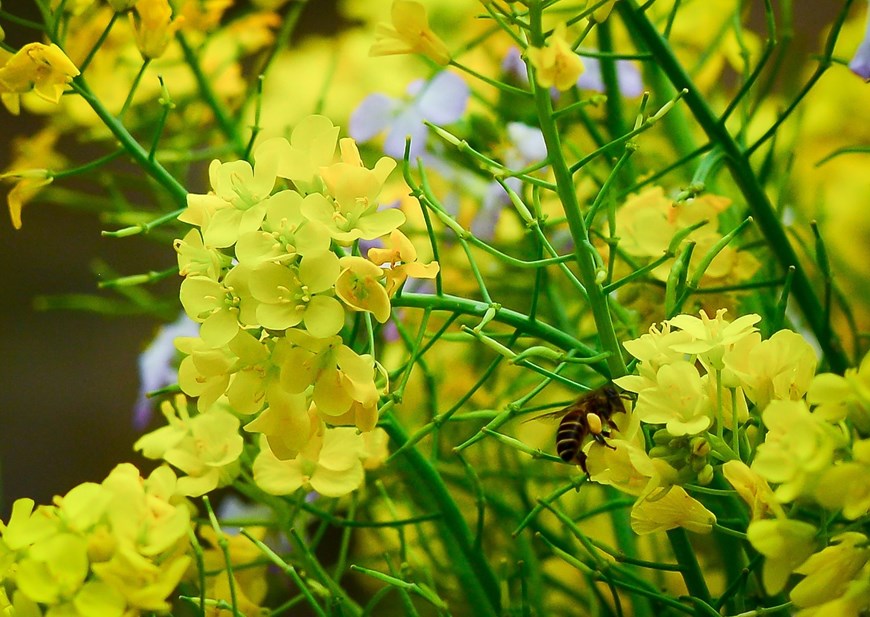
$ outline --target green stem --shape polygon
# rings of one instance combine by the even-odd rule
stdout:
[[[442,534],[448,553],[452,557],[454,571],[464,590],[468,600],[468,606],[475,607],[475,615],[495,617],[501,614],[498,581],[482,551],[475,549],[474,540],[461,511],[438,473],[416,447],[405,451],[405,457],[413,486],[418,488],[412,493],[421,503],[426,511],[439,510],[444,518],[437,523],[442,527]],[[406,432],[392,416],[380,423],[397,447],[401,448],[408,439]]]
[[[595,250],[589,241],[587,229],[580,208],[571,172],[564,158],[560,137],[552,116],[553,110],[549,89],[538,87],[530,67],[530,84],[533,89],[540,127],[544,138],[557,187],[557,192],[563,205],[574,244],[574,249],[583,284],[587,291],[590,306],[602,348],[610,353],[606,360],[610,377],[618,377],[626,374],[627,370],[613,324],[606,296],[596,278]],[[540,1],[530,2],[531,43],[539,47],[544,45],[542,26],[543,5]]]
[[[712,601],[700,566],[695,553],[688,539],[686,531],[681,528],[666,531],[677,562],[680,564],[682,576],[690,595],[708,604]]]
[[[81,75],[73,79],[72,88],[87,102],[136,163],[157,182],[166,189],[179,206],[186,207],[187,197],[187,190],[158,162],[150,159],[148,151],[143,148],[127,130],[125,126],[107,110],[91,91]]]
[[[828,335],[822,307],[805,270],[799,266],[800,262],[788,239],[774,208],[750,166],[747,156],[724,126],[715,115],[676,57],[668,42],[660,35],[655,26],[644,13],[639,10],[634,0],[627,0],[617,4],[616,8],[630,29],[656,57],[657,64],[677,89],[687,89],[685,100],[694,117],[711,141],[721,147],[726,157],[726,162],[758,225],[767,242],[783,269],[796,266],[792,287],[793,294],[833,371],[842,373],[848,365],[847,357],[838,341]]]

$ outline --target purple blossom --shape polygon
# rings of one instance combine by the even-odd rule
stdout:
[[[134,408],[133,425],[140,430],[145,428],[150,420],[153,410],[153,405],[146,395],[150,392],[177,382],[177,369],[173,361],[177,353],[173,343],[177,337],[190,336],[196,337],[199,332],[199,324],[189,319],[184,312],[179,317],[175,322],[161,326],[150,344],[140,356],[138,361],[140,378],[140,389]]]
[[[854,73],[863,78],[866,82],[870,82],[870,2],[868,2],[868,9],[865,35],[848,67],[854,72]]]
[[[504,163],[506,167],[515,170],[519,170],[547,157],[546,145],[540,129],[514,122],[507,125],[509,145],[504,154]],[[498,182],[491,182],[487,188],[480,209],[471,224],[471,232],[480,239],[489,240],[494,236],[495,227],[501,214],[502,209],[510,203],[509,195]],[[505,184],[512,190],[518,194],[521,190],[521,182],[519,178],[512,177],[505,180]]]
[[[459,119],[465,111],[469,96],[469,88],[465,81],[454,73],[443,71],[428,81],[418,79],[407,87],[408,100],[394,99],[383,94],[375,93],[365,98],[351,115],[349,123],[349,135],[360,142],[366,142],[383,132],[387,132],[383,148],[385,154],[400,159],[404,154],[406,136],[411,136],[410,157],[423,155],[429,128],[422,122],[427,121],[439,125],[449,124]]]

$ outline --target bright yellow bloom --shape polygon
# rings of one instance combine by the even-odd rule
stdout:
[[[204,546],[203,563],[205,571],[210,573],[206,578],[205,596],[210,599],[224,601],[229,605],[234,601],[241,614],[251,616],[263,615],[266,611],[262,610],[261,604],[265,598],[268,590],[267,565],[253,567],[249,565],[264,557],[261,551],[247,536],[226,534],[227,547],[233,567],[232,578],[233,589],[231,589],[225,554],[220,547],[216,533],[211,527],[203,526],[199,531]],[[205,613],[209,617],[223,617],[228,613],[212,606],[206,606]],[[247,531],[262,541],[266,530],[261,527],[246,527]]]
[[[31,91],[46,101],[58,103],[66,87],[79,72],[77,68],[58,46],[54,44],[47,45],[37,42],[26,45],[11,57],[0,49],[0,61],[6,60],[0,71],[0,98],[9,111],[17,116],[20,111],[20,95]]]
[[[848,417],[863,434],[870,434],[870,352],[863,359],[859,367],[847,369],[844,376],[828,373],[819,374],[813,379],[807,394],[807,402],[815,406],[814,412],[831,422],[838,422]]]
[[[634,411],[643,422],[654,424],[665,424],[668,432],[674,436],[695,435],[704,431],[711,426],[713,420],[714,406],[705,389],[702,379],[694,365],[684,360],[661,367],[656,375],[655,385],[640,391]]]
[[[44,187],[52,182],[53,178],[49,171],[44,169],[32,169],[24,171],[0,174],[0,180],[17,180],[16,184],[10,191],[7,197],[10,218],[15,229],[22,229],[21,211],[24,205],[28,202]]]
[[[762,572],[762,581],[768,594],[772,595],[782,591],[791,573],[811,555],[815,547],[816,529],[808,523],[787,519],[768,519],[752,521],[747,530],[747,537],[754,548],[765,557]]]
[[[338,427],[329,429],[311,439],[309,443],[294,459],[283,461],[273,455],[265,438],[260,441],[261,450],[253,465],[254,480],[260,488],[272,494],[281,495],[291,494],[303,487],[329,497],[341,497],[359,488],[365,476],[361,460],[364,445],[362,437],[355,428]]]
[[[754,325],[762,319],[758,314],[749,314],[738,318],[733,322],[727,321],[724,317],[727,309],[719,309],[712,320],[704,310],[700,310],[700,319],[687,314],[679,315],[669,320],[670,325],[689,333],[694,339],[690,342],[676,344],[671,348],[675,351],[697,355],[708,370],[724,368],[723,355],[734,345],[739,341],[757,330]]]
[[[341,258],[340,263],[342,271],[337,280],[335,291],[345,304],[354,310],[371,312],[380,323],[385,323],[389,318],[392,311],[388,294],[384,286],[380,281],[384,276],[384,271],[376,265],[362,257],[354,256],[346,256]]]
[[[785,516],[783,509],[776,499],[774,494],[767,481],[751,469],[744,462],[737,460],[732,460],[722,464],[722,472],[726,479],[749,506],[753,520],[761,519],[772,513],[781,518]]]
[[[696,533],[710,533],[716,521],[715,515],[706,508],[699,501],[688,495],[681,486],[673,486],[662,496],[655,495],[638,502],[631,510],[631,526],[635,533],[642,535],[681,527]]]
[[[408,277],[431,279],[435,277],[439,271],[439,264],[435,262],[424,264],[418,263],[416,250],[408,238],[398,228],[390,234],[390,248],[370,248],[367,255],[369,260],[380,266],[388,264],[386,287],[387,294],[391,297],[396,293]]]
[[[824,507],[831,510],[841,510],[844,517],[851,520],[855,520],[864,516],[870,511],[870,439],[855,440],[852,445],[853,461],[837,464],[827,469],[822,475],[815,490],[814,497]]]
[[[254,158],[258,163],[262,160],[276,160],[278,176],[292,180],[301,193],[319,192],[323,187],[319,177],[321,167],[328,165],[332,162],[339,131],[339,127],[334,126],[330,119],[320,115],[311,115],[300,121],[293,130],[289,141],[283,137],[266,140],[255,149]]]
[[[288,394],[281,391],[270,393],[268,406],[252,421],[244,427],[246,431],[262,433],[272,454],[279,460],[288,460],[296,457],[301,449],[305,447],[309,440],[321,427],[322,421],[310,408],[305,396],[301,394]]]
[[[808,607],[818,605],[840,597],[846,594],[851,584],[870,561],[870,547],[866,535],[855,532],[847,532],[834,537],[830,545],[810,557],[794,571],[807,576],[791,590],[790,598],[798,607]]]
[[[567,90],[576,84],[577,80],[584,71],[584,66],[582,60],[571,48],[565,39],[566,33],[566,28],[564,24],[560,24],[547,40],[544,48],[529,47],[526,52],[530,62],[535,70],[535,81],[543,88],[555,87],[561,91]]]
[[[172,8],[168,0],[137,0],[135,11],[135,17],[131,14],[130,19],[134,29],[136,43],[144,59],[155,59],[163,55],[183,20],[182,18],[172,19]]]
[[[450,63],[450,54],[444,42],[429,27],[427,14],[424,5],[413,0],[394,0],[391,10],[392,25],[378,24],[374,42],[369,51],[369,56],[377,56],[418,53],[427,57],[443,67]]]

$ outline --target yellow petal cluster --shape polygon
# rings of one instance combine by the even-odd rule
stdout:
[[[526,52],[529,60],[535,71],[535,81],[543,88],[553,87],[561,91],[567,90],[576,84],[577,80],[584,71],[584,66],[582,60],[571,48],[565,38],[566,34],[566,28],[564,24],[560,24],[548,38],[545,46],[541,48],[529,47]]]
[[[67,86],[75,76],[79,75],[79,70],[66,55],[61,48],[54,44],[47,45],[36,42],[25,45],[12,56],[0,49],[0,99],[9,111],[16,115],[20,112],[20,94],[33,92],[41,98],[52,103],[58,103]]]
[[[450,61],[450,54],[444,42],[429,27],[427,14],[424,5],[414,0],[394,0],[391,9],[392,24],[379,24],[376,31],[375,40],[369,51],[369,56],[378,56],[416,53],[423,55],[440,65],[447,65]]]

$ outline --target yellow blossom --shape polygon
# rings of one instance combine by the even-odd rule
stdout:
[[[771,402],[763,412],[762,419],[768,430],[764,443],[759,446],[752,468],[768,481],[780,485],[774,490],[778,500],[783,503],[792,501],[806,492],[812,491],[824,471],[832,464],[835,450],[844,444],[843,435],[817,415],[811,414],[803,401],[775,401]]]
[[[581,59],[571,48],[565,38],[566,34],[566,28],[564,24],[560,24],[547,40],[544,48],[529,47],[526,52],[530,62],[535,70],[535,80],[541,87],[548,88],[552,86],[563,92],[576,84],[577,80],[584,71],[584,67]]]
[[[677,351],[698,356],[702,363],[710,370],[720,370],[724,368],[723,355],[736,343],[756,330],[753,326],[762,319],[758,314],[750,314],[739,317],[733,322],[729,322],[725,318],[726,309],[719,309],[712,320],[704,310],[700,310],[700,318],[685,314],[679,315],[669,320],[670,326],[678,328],[692,335],[693,341],[675,344],[672,348]]]
[[[730,460],[722,465],[722,472],[726,479],[749,506],[753,520],[758,520],[770,514],[774,514],[779,517],[784,517],[785,514],[768,483],[759,475],[740,460]]]
[[[821,476],[815,490],[814,497],[822,506],[831,510],[841,510],[844,517],[850,520],[857,520],[870,512],[870,439],[855,440],[852,445],[853,461],[839,463],[825,470]]]
[[[261,451],[253,463],[254,480],[260,488],[272,494],[281,495],[291,494],[303,487],[329,497],[343,496],[355,490],[362,484],[364,473],[361,460],[364,445],[362,436],[353,428],[338,427],[324,430],[322,434],[314,437],[294,459],[281,461],[272,454],[265,439],[260,440]]]
[[[391,298],[408,277],[430,279],[435,278],[439,270],[439,265],[436,261],[425,265],[418,262],[416,250],[408,238],[397,229],[390,234],[390,248],[370,248],[367,255],[369,260],[380,266],[389,263],[389,267],[386,271],[386,291]]]
[[[417,53],[425,56],[442,66],[447,65],[450,61],[450,54],[445,44],[429,27],[427,14],[424,5],[413,0],[394,0],[391,9],[392,24],[378,24],[374,41],[369,51],[369,56],[378,56]]]
[[[851,583],[870,561],[870,547],[866,535],[855,532],[846,532],[834,537],[830,545],[809,557],[806,561],[796,568],[795,572],[806,576],[792,590],[790,594],[791,600],[799,607],[814,606],[838,598],[846,593]]]
[[[640,391],[634,411],[644,423],[665,424],[668,431],[672,436],[693,435],[704,432],[713,422],[713,404],[706,391],[702,379],[694,365],[684,360],[662,366],[656,375],[655,385]]]
[[[814,413],[831,422],[838,422],[848,417],[863,434],[870,434],[870,352],[864,356],[859,368],[848,368],[843,376],[830,373],[819,374],[813,380],[807,393],[807,402],[815,406]]]
[[[20,95],[32,91],[46,101],[58,103],[66,87],[80,71],[57,45],[34,42],[26,45],[11,57],[0,49],[0,61],[6,60],[0,70],[0,98],[10,112],[16,115],[20,112]]]
[[[53,182],[53,177],[47,169],[32,169],[27,171],[0,173],[0,180],[17,180],[16,184],[10,191],[7,197],[10,218],[15,229],[22,229],[21,211],[24,205],[28,202],[44,187]]]
[[[388,293],[380,281],[384,276],[384,271],[371,262],[361,257],[355,256],[346,256],[341,258],[340,263],[342,270],[336,282],[335,292],[345,304],[355,310],[371,312],[380,323],[386,322],[392,312]]]
[[[635,504],[631,512],[631,526],[635,533],[642,535],[681,527],[696,533],[710,533],[716,521],[715,515],[706,508],[699,501],[688,495],[681,486],[672,486],[661,498],[657,495],[645,499]]]
[[[290,179],[301,193],[317,193],[322,187],[319,178],[320,168],[332,162],[339,131],[327,117],[319,115],[311,115],[301,120],[293,130],[289,141],[282,137],[266,140],[255,149],[254,155],[255,161],[274,159],[277,165],[277,173],[280,177]]]
[[[754,520],[747,529],[747,537],[754,548],[765,557],[762,572],[762,579],[766,592],[771,595],[779,593],[784,587],[790,574],[811,555],[815,547],[816,529],[808,523],[787,519]]]
[[[182,18],[172,19],[172,7],[167,0],[137,0],[135,11],[135,16],[131,14],[130,19],[134,29],[136,43],[144,59],[155,59],[163,55],[176,32],[183,22]]]

